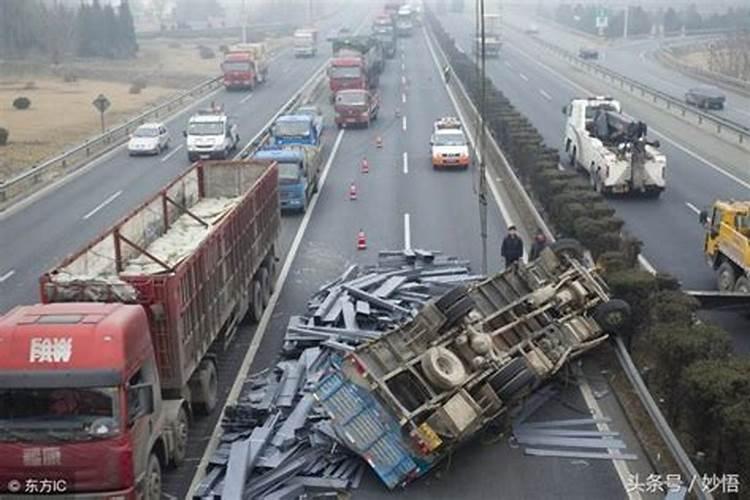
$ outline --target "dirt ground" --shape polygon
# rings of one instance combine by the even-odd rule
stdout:
[[[66,83],[59,79],[36,79],[31,82],[6,79],[0,80],[0,126],[10,131],[8,144],[0,149],[0,180],[9,178],[44,159],[55,155],[93,135],[100,131],[100,120],[98,112],[91,103],[101,93],[108,97],[112,104],[105,114],[106,125],[114,125],[174,93],[176,89],[148,86],[138,94],[129,94],[130,85],[125,83],[88,80]],[[31,99],[31,108],[17,111],[12,105],[13,100],[21,95]]]
[[[707,70],[716,70],[709,65],[709,52],[704,50],[697,51],[690,52],[679,57],[682,62],[691,66]],[[721,72],[735,78],[738,75],[725,71]]]

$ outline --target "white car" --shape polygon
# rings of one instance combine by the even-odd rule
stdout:
[[[170,136],[164,124],[160,123],[147,123],[138,127],[132,134],[128,143],[128,151],[131,156],[138,155],[157,155],[169,147],[170,141]]]

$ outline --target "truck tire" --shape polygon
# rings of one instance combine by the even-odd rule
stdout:
[[[263,295],[261,283],[257,279],[253,279],[251,286],[251,298],[250,309],[253,319],[256,323],[259,322],[262,316],[264,308],[263,305]]]
[[[189,421],[187,413],[184,407],[181,407],[178,413],[174,426],[174,450],[170,464],[171,468],[178,468],[183,463],[187,453],[187,448],[189,425]]]
[[[263,300],[263,304],[264,308],[268,305],[271,293],[270,286],[270,282],[268,270],[263,266],[259,271],[259,280],[261,284]]]
[[[498,393],[505,385],[522,371],[528,368],[524,358],[520,357],[514,359],[509,363],[502,367],[498,373],[489,380],[490,386]]]
[[[556,241],[549,245],[549,247],[559,259],[565,262],[565,257],[568,256],[574,259],[581,259],[584,254],[584,248],[577,240],[570,238],[565,238]]]
[[[269,277],[269,289],[272,294],[275,290],[277,274],[277,265],[275,256],[272,250],[267,259],[266,268],[267,266]]]
[[[197,393],[195,396],[196,402],[194,406],[196,413],[206,416],[211,414],[218,402],[218,376],[216,366],[212,360],[209,359],[202,362],[198,369],[196,382],[193,387]]]
[[[736,278],[736,273],[733,264],[728,261],[724,261],[719,267],[717,273],[717,286],[720,292],[730,292],[734,290]]]
[[[459,285],[446,293],[436,300],[435,305],[440,311],[444,313],[456,302],[463,297],[466,293],[466,287]]]
[[[613,299],[597,306],[593,316],[595,320],[604,331],[608,333],[617,333],[626,326],[630,319],[631,313],[630,305],[625,301],[618,299]]]
[[[460,299],[445,311],[446,321],[444,329],[450,328],[469,313],[475,306],[475,304],[471,298],[467,295]]]
[[[146,472],[144,492],[144,500],[160,500],[162,492],[162,476],[161,465],[157,456],[155,453],[151,453],[149,457]]]
[[[451,351],[443,347],[432,347],[424,355],[421,361],[421,367],[429,381],[439,388],[447,390],[454,388],[462,383],[466,377],[466,370],[458,356]]]
[[[743,276],[736,280],[734,288],[734,292],[741,293],[750,294],[750,281],[747,277]]]
[[[573,146],[571,154],[569,156],[569,164],[572,168],[577,166],[577,160],[576,158],[577,150],[576,146]]]
[[[497,392],[497,393],[501,400],[508,401],[512,399],[520,393],[524,389],[535,382],[536,377],[535,374],[528,369],[524,369],[519,373]]]

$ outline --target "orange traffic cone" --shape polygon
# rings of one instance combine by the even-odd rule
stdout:
[[[366,241],[366,237],[364,231],[360,229],[360,230],[357,236],[357,249],[359,250],[363,250],[367,248]]]
[[[349,193],[349,197],[352,201],[357,199],[357,189],[356,185],[353,181],[350,186]]]
[[[382,138],[381,136],[377,136],[376,139],[376,147],[378,148],[382,148],[383,144],[382,142]]]
[[[366,158],[363,158],[361,165],[361,171],[364,173],[368,173],[369,171],[369,164]]]

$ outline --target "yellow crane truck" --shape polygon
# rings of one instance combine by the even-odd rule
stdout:
[[[718,288],[720,292],[736,292],[750,295],[750,201],[716,201],[710,210],[705,210],[700,213],[700,221],[706,229],[704,244],[704,253],[708,263],[716,272]]]

